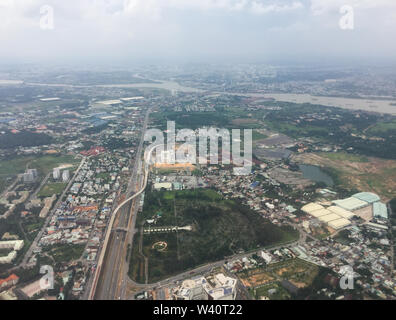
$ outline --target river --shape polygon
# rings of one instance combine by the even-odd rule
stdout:
[[[350,98],[336,97],[316,96],[308,94],[278,93],[270,93],[266,94],[258,93],[218,92],[211,92],[214,94],[221,94],[236,95],[259,98],[272,98],[277,101],[297,103],[308,103],[333,107],[338,107],[353,110],[361,110],[389,114],[396,115],[396,100],[374,99],[366,99]],[[35,83],[24,83],[27,85],[57,87],[73,87],[77,88],[92,87],[115,88],[154,88],[168,90],[174,92],[197,93],[201,93],[206,91],[197,88],[187,87],[179,84],[178,82],[173,81],[151,80],[158,83],[143,83],[121,84],[97,85],[79,85],[57,84]],[[18,81],[4,80],[0,80],[0,84],[9,85],[22,84]],[[207,91],[209,95],[211,91]]]

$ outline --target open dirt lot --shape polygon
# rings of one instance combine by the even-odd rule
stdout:
[[[370,191],[379,195],[384,202],[396,197],[396,161],[376,158],[355,156],[351,157],[341,154],[341,156],[334,156],[334,154],[320,153],[307,153],[293,156],[293,160],[301,163],[315,165],[334,169],[338,174],[342,184],[347,187],[352,187],[362,191]]]
[[[274,280],[274,277],[270,276],[267,272],[260,272],[250,274],[248,277],[241,277],[241,280],[244,286],[253,288],[259,286],[263,285],[270,282]]]

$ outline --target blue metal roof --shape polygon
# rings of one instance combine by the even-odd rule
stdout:
[[[250,186],[251,188],[255,188],[259,185],[259,181],[257,181],[253,182]]]
[[[373,193],[369,192],[360,192],[362,193],[358,193],[354,195],[353,196],[353,197],[363,201],[365,201],[369,203],[373,203],[379,201],[381,201],[380,200],[379,196]]]
[[[388,211],[386,205],[380,202],[377,202],[373,204],[373,211],[374,217],[378,217],[380,218],[387,219],[388,217]]]

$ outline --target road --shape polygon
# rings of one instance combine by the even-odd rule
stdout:
[[[12,184],[7,187],[1,194],[0,197],[3,198],[4,198],[7,193],[15,187],[19,180],[20,181],[22,177],[22,174],[19,174],[15,179]]]
[[[392,209],[389,202],[388,202],[387,206],[388,212],[388,227],[391,232],[390,241],[390,254],[391,262],[390,271],[390,275],[393,276],[395,264],[395,256],[394,258],[395,252],[395,246],[394,248],[395,243],[392,230],[392,222],[391,217],[393,214]]]
[[[197,275],[206,273],[210,272],[214,268],[222,267],[227,261],[233,261],[231,260],[241,259],[245,257],[261,251],[262,250],[275,250],[288,247],[292,247],[298,245],[300,241],[294,241],[284,244],[278,245],[257,249],[251,252],[247,252],[239,254],[237,254],[222,260],[204,265],[191,270],[186,271],[177,275],[161,281],[155,283],[149,284],[138,284],[129,279],[130,284],[137,288],[141,290],[153,290],[162,287],[167,286],[174,283],[179,282]],[[129,299],[133,299],[133,297],[129,297]]]
[[[141,141],[136,156],[134,169],[128,187],[128,193],[134,190],[139,190],[120,204],[113,212],[108,226],[104,243],[99,258],[92,285],[89,291],[89,300],[119,300],[128,298],[126,290],[128,285],[132,285],[138,288],[151,288],[166,285],[176,281],[180,281],[193,274],[203,273],[209,271],[214,268],[224,265],[226,259],[203,266],[199,267],[192,271],[187,271],[169,279],[164,281],[149,285],[138,284],[129,279],[128,275],[129,265],[129,261],[127,261],[128,248],[132,251],[133,237],[135,233],[135,229],[139,199],[140,195],[144,192],[147,186],[149,173],[149,168],[152,152],[161,145],[155,145],[145,151],[144,162],[142,163],[142,155],[144,140],[144,136],[147,126],[149,111],[148,111],[145,122]],[[230,257],[227,259],[234,259],[246,256],[247,252],[246,253]],[[286,245],[272,247],[275,248],[280,248]],[[140,174],[144,172],[144,179]],[[298,243],[297,241],[291,244]]]
[[[59,206],[62,202],[62,200],[74,182],[75,178],[78,174],[84,164],[87,158],[83,158],[80,164],[73,177],[69,182],[62,194],[58,199],[55,205],[47,217],[42,228],[37,235],[24,257],[21,264],[18,266],[24,268],[28,267],[28,262],[33,253],[33,252],[37,247],[37,245],[39,241],[43,235],[48,225]]]
[[[90,290],[89,299],[106,300],[120,300],[125,293],[129,264],[127,259],[128,243],[131,247],[136,221],[136,212],[138,208],[139,199],[140,195],[144,192],[147,186],[149,171],[149,162],[152,153],[157,146],[145,151],[145,166],[142,170],[142,157],[144,141],[144,137],[147,127],[150,111],[148,109],[143,127],[141,141],[136,156],[133,172],[127,190],[127,199],[118,206],[114,211],[108,226],[104,243],[99,258],[97,267],[95,271],[94,280]],[[139,190],[131,196],[130,197],[131,190]],[[142,171],[144,172],[144,179],[142,179]]]

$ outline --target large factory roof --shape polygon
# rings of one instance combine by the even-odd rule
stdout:
[[[301,210],[307,213],[312,213],[310,212],[316,211],[322,209],[324,209],[324,207],[316,203],[310,203],[308,204],[304,206],[303,206]]]
[[[353,213],[340,207],[336,206],[332,206],[328,208],[327,209],[332,212],[336,214],[343,218],[348,219],[352,218],[354,215]]]
[[[362,193],[358,193],[352,196],[353,197],[366,202],[371,203],[369,204],[376,202],[380,201],[380,200],[379,196],[373,193],[367,192],[360,192]]]
[[[378,217],[380,218],[387,219],[388,217],[388,211],[386,205],[380,202],[377,202],[373,204],[373,213],[374,217]]]
[[[310,214],[310,215],[316,218],[321,218],[319,217],[325,216],[331,214],[331,212],[329,210],[325,209],[318,209],[320,210],[316,210],[308,213]]]
[[[328,223],[334,220],[336,220],[340,219],[340,215],[339,217],[338,215],[334,213],[330,213],[330,214],[319,217],[319,219],[321,222]]]
[[[365,201],[359,199],[355,197],[350,197],[350,198],[339,200],[337,200],[333,201],[333,203],[342,208],[346,210],[351,211],[357,210],[365,207],[369,205],[369,203]]]
[[[340,219],[334,220],[329,222],[328,225],[332,228],[336,230],[343,228],[351,224],[351,222],[347,219],[342,218]]]

